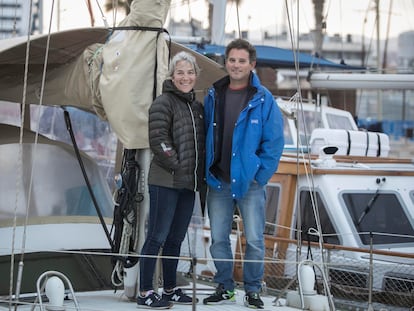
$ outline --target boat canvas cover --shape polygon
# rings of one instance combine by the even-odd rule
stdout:
[[[101,119],[108,120],[113,130],[126,149],[143,148],[148,147],[147,128],[147,113],[154,97],[154,70],[157,63],[157,81],[155,86],[156,96],[161,92],[161,84],[166,75],[168,63],[168,50],[166,37],[153,31],[129,30],[117,30],[107,39],[111,29],[94,27],[55,32],[48,35],[38,35],[27,37],[22,37],[0,40],[0,100],[22,103],[24,89],[26,103],[54,106],[71,106],[97,114]],[[131,6],[131,12],[121,23],[122,27],[136,26],[161,28],[168,12],[170,1],[134,0]],[[201,69],[201,76],[196,80],[195,91],[198,99],[202,100],[208,87],[215,81],[227,73],[222,66],[205,56],[182,45],[171,42],[171,55],[184,50],[193,55]],[[27,53],[28,49],[28,72],[25,90],[23,86]],[[41,90],[45,62],[47,63],[44,87]]]
[[[124,147],[128,149],[149,148],[147,127],[148,119],[148,110],[155,96],[160,95],[162,88],[162,83],[166,76],[168,68],[168,47],[166,39],[161,32],[145,30],[116,30],[102,49],[102,69],[99,81],[99,88],[103,107],[108,120]],[[120,23],[119,27],[142,26],[162,29],[170,6],[170,0],[136,0],[132,2],[130,14]]]
[[[42,95],[44,105],[71,106],[94,112],[109,123],[124,147],[129,149],[140,148],[148,148],[147,125],[148,109],[154,98],[154,74],[158,75],[155,87],[155,95],[160,94],[162,82],[165,78],[168,67],[168,49],[166,38],[155,31],[131,30],[114,31],[107,41],[108,30],[100,28],[88,28],[50,34],[46,77]],[[8,40],[0,45],[0,67],[3,73],[0,79],[0,99],[8,101],[21,102],[23,97],[23,83],[27,38],[22,37]],[[162,29],[170,6],[170,0],[134,0],[131,5],[131,11],[120,24],[119,27],[154,27]],[[39,104],[43,71],[48,40],[48,35],[30,37],[29,66],[26,94],[27,103]],[[157,72],[155,73],[155,64],[157,64]]]
[[[88,83],[92,97],[90,100],[96,113],[103,119],[108,120],[117,136],[126,149],[140,149],[149,147],[147,126],[148,120],[148,109],[155,97],[161,94],[163,82],[167,76],[169,57],[181,51],[186,51],[194,56],[198,65],[201,69],[201,77],[198,78],[194,89],[198,100],[202,101],[207,89],[215,81],[224,76],[226,72],[222,66],[210,59],[182,45],[171,42],[171,47],[165,35],[151,30],[116,30],[105,44],[97,44],[90,46],[84,52],[83,66],[89,77]],[[171,0],[134,0],[131,5],[131,11],[117,28],[128,27],[148,27],[161,29],[165,22],[170,5]]]
[[[254,45],[257,53],[256,66],[259,67],[268,67],[280,69],[286,68],[290,69],[295,67],[297,65],[301,68],[323,68],[347,70],[356,69],[361,70],[365,68],[361,67],[356,67],[343,64],[339,64],[324,58],[302,52],[296,52],[290,49],[285,49],[272,46],[260,45]],[[226,46],[213,44],[187,44],[186,46],[191,49],[196,51],[201,54],[208,56],[216,56],[224,57],[225,55]]]
[[[91,99],[90,89],[87,85],[88,78],[83,67],[84,60],[82,54],[87,46],[97,43],[104,43],[108,35],[108,30],[101,28],[87,28],[63,31],[46,35],[31,36],[29,41],[27,37],[19,37],[0,40],[0,67],[2,74],[0,78],[0,100],[22,103],[23,93],[23,86],[26,62],[26,52],[28,53],[27,70],[28,70],[25,93],[26,103],[31,104],[40,104],[41,94],[43,100],[41,104],[59,106],[71,106],[94,112],[90,103]],[[46,63],[46,76],[43,90],[41,90],[45,61]]]

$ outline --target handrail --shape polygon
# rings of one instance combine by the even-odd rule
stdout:
[[[322,243],[324,249],[335,250],[342,250],[356,252],[365,253],[369,254],[370,253],[377,255],[383,255],[396,257],[400,257],[414,259],[414,254],[410,253],[405,253],[392,251],[373,249],[373,250],[362,248],[354,247],[339,245],[324,243]],[[269,240],[273,242],[283,242],[288,243],[297,244],[297,240],[286,238],[266,235],[266,240]],[[309,242],[311,246],[319,247],[319,243],[313,242]]]
[[[45,289],[48,278],[52,276],[56,276],[60,278],[66,285],[72,296],[73,302],[76,310],[80,310],[78,302],[76,298],[74,290],[70,281],[63,273],[56,271],[46,271],[38,278],[36,286],[37,286],[37,296],[34,304],[33,305],[31,310],[33,311],[36,306],[37,302],[39,302],[39,304],[41,311],[44,311],[44,308],[42,298],[42,293]],[[44,278],[45,280],[43,284],[41,284],[41,283]],[[47,306],[46,309],[48,309]]]

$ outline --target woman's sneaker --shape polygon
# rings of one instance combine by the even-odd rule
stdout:
[[[145,297],[138,295],[137,300],[138,307],[150,309],[168,309],[172,307],[173,305],[172,303],[166,300],[162,299],[160,295],[154,291],[150,291]]]
[[[169,301],[173,303],[180,304],[192,304],[193,302],[193,298],[183,293],[181,289],[177,288],[179,289],[176,289],[170,293],[168,293],[164,291],[162,295],[162,299]],[[196,302],[197,304],[198,300],[196,297]]]
[[[216,289],[215,293],[214,293],[208,297],[203,300],[203,304],[207,305],[211,304],[215,304],[234,303],[236,300],[234,289],[233,291],[229,291],[224,289],[223,285],[219,285]]]
[[[247,292],[244,298],[244,305],[247,307],[251,308],[262,309],[264,308],[264,304],[260,297],[259,293],[255,292]]]

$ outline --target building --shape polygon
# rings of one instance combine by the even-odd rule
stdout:
[[[0,18],[0,39],[10,38],[11,37],[27,35],[29,30],[31,34],[41,33],[42,31],[41,14],[42,0],[33,0],[32,9],[30,6],[31,1],[25,0],[2,0],[0,3],[0,9],[1,13]]]
[[[414,71],[414,31],[409,31],[407,32],[401,33],[398,38],[398,63],[399,67],[403,68],[407,68],[411,70],[412,71]]]

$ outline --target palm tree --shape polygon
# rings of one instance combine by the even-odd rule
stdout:
[[[105,0],[105,2],[104,6],[106,11],[110,11],[116,9],[114,8],[119,8],[124,9],[127,15],[130,11],[130,6],[133,0]],[[211,30],[212,25],[214,4],[212,4],[210,0],[206,0],[208,3],[208,16],[209,24],[208,33],[208,37],[211,38],[212,32],[212,28]],[[232,3],[239,7],[242,2],[242,0],[227,0],[228,3]]]
[[[130,6],[133,0],[105,0],[105,2],[104,6],[106,11],[110,11],[116,9],[114,8],[119,8],[125,10],[126,15],[128,15],[130,11]]]

